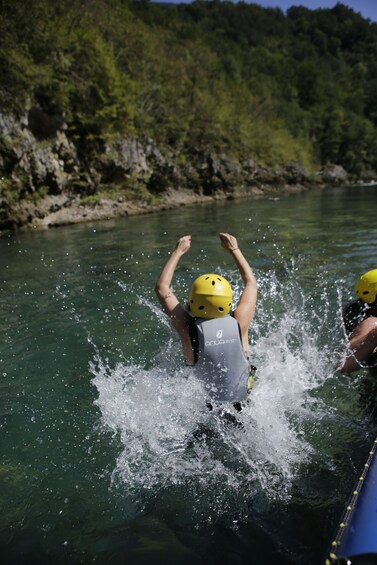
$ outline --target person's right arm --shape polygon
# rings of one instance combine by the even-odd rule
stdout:
[[[234,312],[234,316],[237,320],[240,326],[241,330],[243,344],[245,351],[248,349],[248,329],[255,314],[257,295],[257,282],[253,272],[248,262],[239,248],[237,240],[235,237],[227,233],[220,233],[219,235],[222,247],[230,252],[240,272],[243,281],[245,285],[237,306]]]

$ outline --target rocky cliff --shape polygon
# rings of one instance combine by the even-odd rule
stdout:
[[[298,163],[288,163],[281,167],[267,167],[258,165],[251,157],[237,161],[224,154],[218,154],[214,151],[189,149],[173,150],[166,145],[160,146],[152,139],[138,139],[130,137],[81,137],[70,131],[62,116],[45,114],[39,107],[30,107],[22,116],[0,113],[0,232],[22,228],[54,226],[144,212],[196,202],[227,198],[275,196],[324,184],[345,182],[347,175],[342,167],[332,166],[316,173],[310,172]]]

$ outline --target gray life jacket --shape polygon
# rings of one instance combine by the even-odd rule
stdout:
[[[221,401],[239,402],[245,400],[247,395],[247,385],[250,369],[250,365],[244,354],[242,344],[239,325],[236,319],[229,315],[222,318],[208,319],[200,318],[193,320],[197,331],[197,348],[198,358],[194,367],[199,378],[204,381],[210,397],[216,401]]]

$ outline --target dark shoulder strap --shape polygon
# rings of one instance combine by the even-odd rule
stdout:
[[[193,349],[194,355],[194,363],[197,363],[198,359],[198,351],[199,347],[198,338],[198,332],[196,322],[197,318],[192,318],[190,322],[189,331],[190,338]]]

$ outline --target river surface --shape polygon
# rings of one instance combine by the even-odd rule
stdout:
[[[353,286],[362,273],[376,266],[376,187],[354,188],[330,188],[275,200],[226,202],[106,222],[85,224],[48,231],[22,233],[0,238],[0,415],[1,421],[0,558],[2,564],[71,564],[82,563],[146,565],[240,565],[315,564],[322,563],[345,503],[364,462],[376,432],[374,383],[362,372],[348,376],[335,373],[336,357],[344,342],[340,308],[353,298]],[[207,410],[202,384],[183,366],[179,343],[154,297],[154,282],[179,236],[188,233],[193,235],[191,250],[180,261],[173,287],[184,304],[192,279],[204,272],[220,272],[232,282],[236,299],[240,291],[240,278],[230,255],[221,248],[216,234],[222,230],[233,234],[254,269],[260,287],[256,317],[250,329],[252,360],[259,369],[249,405],[238,415],[240,426],[231,425]]]

